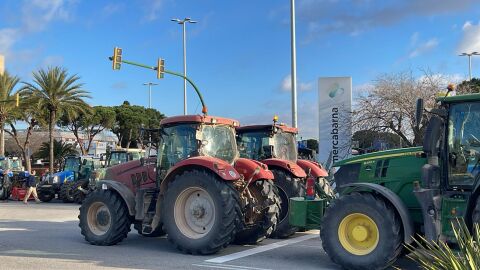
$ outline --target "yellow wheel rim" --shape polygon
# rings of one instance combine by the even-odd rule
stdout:
[[[353,213],[343,218],[338,229],[338,237],[343,248],[350,253],[356,255],[366,255],[372,252],[377,247],[379,239],[379,232],[376,224],[369,216],[359,213]]]

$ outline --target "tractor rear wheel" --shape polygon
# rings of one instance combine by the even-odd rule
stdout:
[[[191,170],[193,171],[186,171],[178,176],[170,183],[166,192],[162,206],[162,218],[165,231],[170,242],[178,249],[186,253],[195,254],[212,254],[227,246],[233,240],[241,219],[241,211],[240,206],[236,197],[236,192],[230,184],[219,179],[213,174],[203,171]]]
[[[60,190],[59,194],[59,198],[61,198],[64,203],[70,203],[74,201],[73,188],[75,182],[71,181],[67,182],[64,182]]]
[[[332,261],[348,269],[384,269],[396,260],[402,251],[403,235],[401,228],[401,221],[393,208],[382,199],[377,197],[370,193],[354,193],[340,197],[333,201],[326,210],[321,227],[320,232],[323,248]]]
[[[101,190],[99,189],[88,195],[80,208],[79,225],[82,234],[88,242],[94,245],[102,245],[100,246],[114,245],[126,238],[131,226],[132,220],[130,216],[126,205],[121,196],[114,192],[109,190]]]
[[[249,220],[253,220],[253,224],[245,226],[236,236],[235,242],[239,244],[255,244],[270,236],[275,230],[280,214],[280,198],[277,189],[271,180],[258,180],[249,186],[250,192],[257,202],[252,211],[247,210],[245,219]]]
[[[38,189],[37,192],[39,199],[43,202],[48,202],[55,198],[55,192],[51,190],[45,189]]]
[[[290,174],[278,169],[271,169],[272,173],[273,173],[275,178],[274,183],[278,190],[278,193],[281,200],[280,207],[280,213],[278,223],[275,230],[272,234],[272,237],[277,238],[286,238],[294,234],[298,229],[297,227],[294,227],[289,224],[288,216],[289,210],[289,198],[296,197],[300,197],[304,196],[305,192],[305,188],[301,181],[301,179],[295,178]]]

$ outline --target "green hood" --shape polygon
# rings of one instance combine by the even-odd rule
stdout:
[[[412,147],[408,148],[402,148],[376,152],[356,156],[336,162],[333,166],[335,167],[350,164],[358,163],[370,160],[381,159],[393,157],[406,156],[414,156],[418,154],[423,152],[422,147]]]

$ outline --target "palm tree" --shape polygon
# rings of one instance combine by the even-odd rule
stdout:
[[[88,91],[82,89],[83,84],[78,82],[80,78],[76,75],[69,76],[66,69],[59,67],[49,67],[47,70],[41,69],[33,73],[33,84],[25,82],[24,90],[31,94],[36,101],[40,110],[44,110],[48,112],[49,137],[50,141],[49,155],[50,165],[50,171],[53,171],[54,151],[54,139],[53,134],[55,124],[60,116],[64,114],[73,115],[77,113],[83,112],[89,109],[89,105],[83,100],[90,97]]]
[[[13,90],[19,81],[20,79],[16,76],[11,76],[6,70],[2,75],[0,72],[0,156],[4,156],[5,145],[4,134],[4,126],[9,118],[11,113],[15,108],[15,99],[14,95]]]
[[[50,162],[51,165],[53,165],[58,168],[64,159],[65,157],[79,154],[74,145],[72,144],[67,144],[67,143],[56,140],[54,140],[54,145],[53,149],[54,155],[54,162]],[[38,151],[35,155],[38,158],[48,158],[50,154],[50,144],[46,142],[43,142]]]

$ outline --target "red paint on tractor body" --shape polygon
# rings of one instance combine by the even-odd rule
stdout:
[[[272,158],[268,159],[262,160],[262,162],[270,167],[273,166],[280,167],[286,170],[291,173],[296,177],[300,178],[304,178],[307,176],[304,170],[298,165],[294,162],[287,160],[279,159],[275,158]]]
[[[240,175],[232,165],[223,160],[217,158],[206,156],[199,156],[195,157],[192,157],[181,161],[177,163],[172,167],[168,170],[166,178],[167,178],[178,169],[188,166],[197,166],[204,167],[216,173],[221,179],[228,181],[234,181],[240,179]]]
[[[241,174],[243,175],[245,180],[249,180],[257,167],[261,168],[260,169],[259,173],[254,176],[252,180],[253,181],[262,180],[260,179],[266,180],[274,180],[274,178],[273,174],[268,168],[266,165],[258,161],[242,158],[237,158],[239,159],[235,160],[234,166],[237,171]]]
[[[313,161],[307,160],[298,159],[297,162],[297,163],[304,171],[308,171],[309,168],[310,170],[310,172],[313,177],[326,177],[328,176],[328,172],[318,163]]]
[[[160,123],[161,126],[165,125],[181,123],[198,123],[213,124],[228,125],[234,127],[235,127],[239,126],[239,122],[237,120],[226,118],[213,116],[191,115],[184,115],[180,116],[175,116],[162,119]]]
[[[156,184],[156,158],[147,158],[142,166],[141,160],[135,160],[124,163],[108,168],[105,175],[104,179],[109,180],[114,180],[120,182],[124,184],[131,190],[135,193],[137,189],[142,188],[154,188]]]

